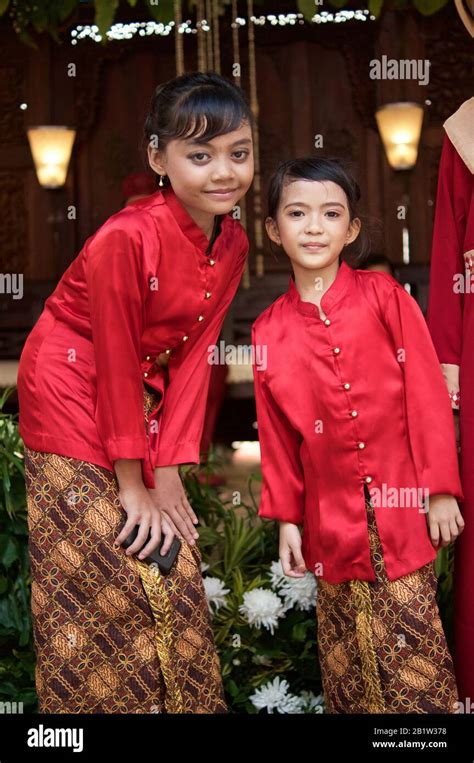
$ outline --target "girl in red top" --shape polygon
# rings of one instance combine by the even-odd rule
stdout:
[[[252,116],[242,91],[227,79],[211,72],[181,76],[156,88],[145,127],[149,164],[160,177],[159,190],[114,214],[86,242],[49,299],[22,352],[19,371],[20,432],[24,440],[32,585],[32,608],[37,665],[36,680],[41,712],[224,712],[226,708],[201,575],[195,516],[186,498],[178,470],[179,463],[198,463],[210,371],[207,348],[216,342],[226,313],[239,284],[249,247],[245,232],[230,212],[249,188],[253,175]],[[184,541],[168,576],[142,560],[157,548],[163,533],[163,556],[178,533]],[[120,548],[136,525],[139,533],[127,550]]]
[[[266,360],[253,366],[263,480],[260,516],[280,520],[280,560],[286,576],[303,577],[306,568],[318,576],[318,645],[327,710],[336,713],[381,712],[454,713],[457,692],[451,662],[436,604],[436,581],[433,562],[438,547],[454,540],[465,525],[455,498],[462,500],[451,408],[436,355],[422,314],[415,301],[389,274],[353,269],[341,257],[345,248],[362,237],[357,208],[360,192],[354,179],[338,160],[305,158],[282,163],[271,179],[266,229],[272,241],[282,246],[293,267],[288,290],[259,316],[252,329],[256,358]]]

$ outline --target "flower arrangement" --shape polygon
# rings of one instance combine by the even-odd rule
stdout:
[[[219,652],[226,696],[231,712],[323,713],[321,682],[318,659],[315,611],[317,584],[315,576],[308,571],[303,578],[286,578],[278,559],[276,523],[260,520],[251,486],[260,476],[252,475],[249,480],[250,505],[243,504],[238,495],[228,502],[219,497],[219,490],[197,480],[197,467],[187,467],[183,477],[190,501],[200,520],[199,532],[204,585],[212,618],[216,643]]]

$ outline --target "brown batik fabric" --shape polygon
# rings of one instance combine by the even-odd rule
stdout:
[[[25,449],[25,465],[32,586],[31,606],[36,657],[36,682],[40,713],[226,713],[226,709],[220,671],[202,579],[200,551],[183,541],[177,560],[167,576],[112,545],[127,516],[118,499],[118,484],[114,473],[96,465],[68,457]],[[145,419],[156,403],[153,393],[144,392]]]
[[[367,491],[365,501],[367,514],[371,557],[377,581],[355,580],[333,585],[319,579],[317,601],[318,647],[327,713],[454,713],[458,699],[452,660],[447,645],[436,601],[437,580],[432,562],[413,572],[392,581],[387,578],[373,507]]]

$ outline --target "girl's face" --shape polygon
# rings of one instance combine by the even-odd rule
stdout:
[[[294,266],[305,269],[318,269],[330,267],[338,258],[345,245],[354,241],[360,231],[360,221],[357,217],[351,222],[346,194],[340,186],[331,181],[316,181],[298,180],[288,183],[283,189],[276,220],[267,216],[265,223],[267,232],[271,240],[282,246]]]
[[[185,207],[205,215],[227,214],[247,191],[253,179],[254,169],[252,134],[248,122],[244,121],[239,129],[216,137],[203,144],[197,138],[172,140],[163,152],[148,146],[149,163],[156,173],[168,176],[174,191]]]

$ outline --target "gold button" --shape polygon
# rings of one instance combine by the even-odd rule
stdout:
[[[144,372],[144,377],[147,378],[148,377],[148,373],[146,372]]]
[[[327,326],[329,326],[331,323],[330,319],[327,318],[324,320],[324,324]]]
[[[363,442],[359,442],[358,444],[358,448],[360,449],[364,449],[365,447],[365,443]]]
[[[351,416],[354,418],[358,416],[358,412],[356,410],[352,410],[354,411],[351,411]]]
[[[166,351],[165,349],[165,353],[169,355],[171,353],[171,349],[167,349]]]
[[[367,476],[366,478],[365,476],[365,481],[368,485],[369,484],[372,482],[372,478],[371,476]]]
[[[151,356],[149,355],[148,356],[147,354],[146,359],[148,362],[151,358]]]
[[[209,265],[212,266],[216,265],[215,264],[215,260],[211,259],[209,261]]]
[[[205,299],[209,299],[211,296],[211,292],[206,291],[205,294]]]
[[[204,321],[204,317],[205,316],[202,315],[198,316],[198,320],[200,323],[203,319]]]
[[[183,335],[182,341],[184,342],[188,340],[189,338],[189,336],[185,335],[184,337]]]
[[[337,355],[338,354],[341,352],[340,348],[336,347],[333,349],[333,353]]]
[[[349,390],[351,385],[348,383],[346,383],[343,385],[345,390]]]

